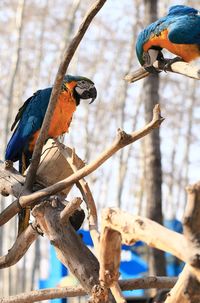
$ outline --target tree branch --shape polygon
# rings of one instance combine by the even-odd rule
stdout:
[[[49,288],[40,290],[36,290],[25,293],[23,293],[5,298],[0,298],[0,303],[30,303],[44,300],[48,300],[58,298],[73,297],[80,296],[84,296],[87,294],[81,286],[71,287]],[[151,277],[139,278],[135,279],[123,280],[119,281],[120,286],[123,291],[127,290],[144,289],[148,289],[153,288],[160,289],[169,288],[173,287],[178,278],[172,278],[164,277],[157,277],[149,276]]]
[[[65,207],[60,213],[60,220],[63,225],[67,220],[68,222],[69,218],[75,211],[80,205],[82,203],[82,199],[77,197],[78,198],[74,198],[72,201],[68,202],[68,203]]]
[[[99,258],[99,247],[100,235],[98,229],[98,223],[96,206],[91,192],[89,187],[87,183],[84,178],[75,183],[81,192],[88,209],[88,214],[89,228],[92,240],[94,244],[95,251],[97,255],[98,260]],[[73,150],[71,154],[70,153],[71,151],[62,144],[57,140],[55,140],[58,147],[63,156],[65,157],[74,172],[77,172],[80,166],[85,166],[84,162],[75,154],[75,150]],[[118,284],[118,282],[114,282],[110,288],[113,295],[117,303],[121,303],[126,302],[126,301],[123,296],[120,288]]]
[[[171,66],[168,66],[166,67],[164,62],[159,61],[155,61],[153,65],[158,71],[163,71],[165,67],[165,71],[167,71],[179,74],[195,79],[200,80],[200,68],[191,64],[181,61],[172,63]],[[126,75],[124,79],[129,82],[132,83],[144,78],[150,75],[150,73],[146,71],[143,67],[140,67],[140,68],[131,73],[127,75]],[[169,59],[165,59],[167,63],[167,61]]]
[[[10,248],[7,254],[8,255],[2,256],[0,258],[0,269],[4,268],[9,267],[15,264],[22,258],[29,248],[32,243],[37,239],[38,235],[38,233],[33,228],[30,224],[27,229],[22,233],[17,238],[14,244],[11,249]],[[32,225],[34,226],[34,222]]]
[[[25,188],[32,189],[35,179],[37,170],[40,160],[43,145],[47,138],[51,119],[60,91],[63,79],[65,75],[66,71],[75,52],[91,22],[95,16],[106,2],[106,0],[97,0],[92,6],[87,13],[82,22],[76,34],[67,48],[64,53],[63,59],[60,64],[55,80],[48,107],[45,116],[41,129],[40,133],[35,146],[32,158],[31,164],[26,177]]]
[[[75,173],[67,178],[53,185],[28,195],[20,197],[19,201],[21,206],[24,207],[29,206],[40,199],[52,194],[54,194],[62,190],[68,186],[76,182],[94,171],[104,163],[108,159],[115,153],[122,148],[140,139],[156,128],[158,128],[164,119],[160,115],[160,109],[159,105],[156,105],[153,111],[153,120],[141,129],[130,134],[126,134],[123,130],[118,130],[118,136],[117,138],[110,147],[100,154],[98,158]]]
[[[189,245],[187,241],[184,236],[176,232],[172,231],[153,221],[149,219],[131,215],[116,208],[104,209],[102,216],[102,233],[101,238],[106,233],[108,228],[112,230],[120,233],[122,238],[122,243],[129,245],[131,245],[137,241],[141,240],[151,247],[155,247],[156,248],[170,253],[185,262],[190,262],[193,256],[199,255],[200,249]],[[199,267],[194,265],[190,269],[198,278],[200,281],[200,271]],[[107,245],[107,251],[109,251],[109,245],[111,245],[111,241]],[[109,259],[109,253],[105,257]],[[103,248],[100,249],[103,251]]]

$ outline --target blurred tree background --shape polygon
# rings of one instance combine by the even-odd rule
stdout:
[[[68,73],[86,76],[94,80],[98,91],[98,100],[90,106],[87,102],[82,102],[75,114],[69,132],[65,137],[65,144],[76,148],[76,152],[87,162],[91,161],[114,139],[117,129],[121,128],[128,132],[139,127],[145,123],[145,108],[151,100],[147,80],[143,80],[131,85],[126,83],[123,79],[124,75],[138,66],[135,51],[135,41],[139,31],[150,22],[146,12],[149,0],[108,0],[104,7],[93,21],[72,61]],[[0,79],[0,92],[2,117],[0,123],[1,138],[0,155],[3,160],[6,143],[10,135],[10,127],[18,109],[27,98],[36,90],[52,85],[55,77],[63,50],[67,45],[81,21],[88,7],[94,1],[68,0],[0,0],[0,64],[1,68]],[[160,150],[162,166],[162,214],[164,219],[181,218],[186,201],[186,197],[184,189],[187,184],[199,180],[198,174],[200,147],[198,140],[198,131],[200,124],[200,112],[199,89],[197,81],[168,73],[160,74],[159,89],[155,102],[161,104],[162,114],[166,119],[160,130]],[[147,199],[149,188],[148,165],[149,143],[145,140],[141,140],[119,152],[99,169],[87,178],[99,210],[106,206],[117,206],[133,214],[149,215],[149,203],[154,203],[154,209],[158,208],[157,202]],[[48,249],[44,241],[37,241],[27,254],[16,266],[0,271],[0,296],[6,296],[35,288],[38,280],[43,274],[42,270],[48,261]],[[16,218],[0,229],[0,252],[2,256],[12,245],[16,236]],[[196,1],[189,1],[157,0],[157,17],[165,15],[170,5],[179,4],[185,4],[200,9],[200,3]],[[1,198],[1,210],[12,201],[8,199]]]

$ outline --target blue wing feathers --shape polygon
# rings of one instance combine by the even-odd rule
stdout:
[[[41,127],[45,114],[49,101],[52,89],[53,88],[47,88],[39,91],[25,102],[23,106],[20,109],[18,115],[15,120],[14,124],[18,124],[7,146],[5,158],[6,160],[10,160],[14,162],[21,159],[22,153],[29,153],[28,148],[29,143],[34,133],[41,128]]]
[[[168,36],[169,40],[173,43],[182,44],[195,44],[200,45],[200,16],[198,15],[185,15],[187,16],[182,16],[180,17],[174,22],[169,26],[169,32]]]

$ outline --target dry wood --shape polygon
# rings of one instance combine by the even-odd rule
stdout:
[[[68,186],[75,183],[79,180],[93,172],[115,153],[122,148],[140,139],[145,136],[154,129],[159,127],[161,123],[165,120],[160,116],[160,109],[159,105],[156,105],[153,112],[153,117],[151,122],[146,125],[141,129],[130,134],[126,134],[123,130],[118,130],[118,135],[116,139],[111,146],[101,153],[98,158],[75,173],[69,177],[46,188],[38,191],[29,195],[19,197],[19,200],[21,207],[31,206],[35,202],[39,201],[40,199],[56,193],[63,190]],[[12,218],[20,210],[17,208],[18,202],[14,201],[9,207],[9,212],[12,212]],[[8,209],[5,209],[4,212],[8,212]]]
[[[75,173],[71,176],[66,179],[44,189],[38,191],[29,195],[23,196],[19,199],[21,206],[24,207],[29,206],[40,199],[52,194],[54,194],[62,190],[68,186],[74,183],[96,170],[100,166],[115,153],[122,148],[140,139],[145,136],[154,129],[159,127],[161,123],[165,120],[160,116],[160,109],[159,105],[156,105],[153,112],[153,116],[152,121],[145,126],[141,129],[130,134],[128,134],[121,130],[118,130],[118,134],[117,138],[110,147],[100,154],[98,158]]]
[[[27,189],[31,189],[35,181],[36,174],[39,163],[42,150],[44,144],[47,138],[51,119],[60,91],[62,83],[64,77],[68,67],[75,52],[91,22],[95,16],[106,2],[106,0],[97,0],[91,7],[87,13],[79,27],[77,32],[67,48],[64,53],[63,58],[60,64],[55,80],[49,103],[41,129],[40,133],[35,146],[30,167],[27,175],[26,180],[25,186]]]
[[[73,171],[67,160],[62,154],[56,145],[54,140],[50,139],[49,139],[43,148],[42,153],[40,164],[37,171],[36,182],[40,184],[41,184],[41,188],[44,188],[64,179],[71,175]],[[61,192],[59,192],[59,195],[66,197],[70,191],[72,187],[73,186],[70,186],[66,188]],[[76,155],[78,169],[79,169],[84,166],[84,164]],[[66,147],[67,152],[71,155],[73,150],[68,147]]]
[[[100,235],[98,229],[97,212],[95,202],[89,187],[87,183],[84,178],[75,183],[81,192],[88,209],[88,216],[89,228],[92,240],[94,244],[95,251],[98,259],[99,259],[99,247]],[[83,167],[84,164],[85,165],[83,161],[75,154],[75,149],[72,154],[69,153],[69,149],[68,149],[62,144],[57,140],[55,140],[58,147],[60,151],[66,159],[67,161],[71,166],[74,172],[77,172],[80,166],[80,161]],[[117,303],[127,302],[126,301],[123,296],[120,288],[118,284],[118,282],[114,282],[110,288],[113,295]]]
[[[165,66],[163,62],[157,61],[152,65],[159,71],[163,71],[165,67],[165,72],[166,71],[172,72],[174,73],[181,74],[188,77],[195,79],[200,80],[200,68],[189,63],[183,62],[184,61],[176,62],[172,63],[171,66]],[[135,82],[146,77],[150,75],[150,73],[146,71],[143,67],[140,67],[140,68],[129,74],[125,76],[125,80],[131,83]],[[166,61],[167,63],[167,59],[165,59]]]
[[[90,294],[95,298],[96,298],[96,302],[101,302],[103,297],[105,300],[106,293],[101,287],[99,283],[98,275],[99,269],[99,265],[98,261],[88,248],[84,244],[79,236],[72,227],[70,223],[64,222],[64,225],[60,219],[61,213],[63,210],[63,205],[58,199],[56,205],[49,203],[49,201],[41,203],[40,205],[35,206],[32,212],[36,219],[36,221],[40,228],[50,241],[50,243],[54,245],[58,259],[74,274],[84,288],[86,292]]]
[[[200,181],[199,183],[189,186],[186,188],[188,196],[188,199],[184,215],[183,223],[184,229],[184,233],[187,239],[193,243],[198,246],[200,245],[200,219],[199,221],[200,215]]]
[[[0,257],[0,269],[11,266],[15,264],[22,258],[29,248],[32,243],[37,239],[38,235],[38,233],[32,228],[36,225],[33,223],[31,227],[30,224],[27,229],[22,233],[20,235],[16,240],[12,248],[8,251],[7,255],[3,256]]]
[[[75,211],[80,205],[82,203],[82,199],[77,197],[78,198],[75,198],[66,205],[64,209],[60,212],[60,220],[62,224],[65,224],[69,219],[69,218]]]
[[[0,181],[0,193],[5,196],[12,195],[16,197],[18,197],[22,191],[25,180],[25,179],[17,170],[12,167],[11,166],[8,170],[6,167],[4,162],[0,161],[0,170],[1,174]]]
[[[150,246],[170,253],[185,262],[189,262],[192,258],[200,253],[200,249],[192,246],[188,242],[186,238],[182,235],[176,232],[172,231],[153,221],[149,219],[138,216],[133,216],[127,213],[123,212],[116,208],[110,208],[108,209],[104,209],[102,216],[102,236],[103,236],[105,228],[109,228],[113,230],[118,231],[121,235],[122,239],[122,243],[130,245],[140,240],[146,243]],[[200,278],[200,272],[199,267],[192,263],[193,267],[190,268],[199,280]]]
[[[45,300],[57,298],[73,297],[80,296],[84,296],[87,294],[81,286],[71,287],[49,288],[40,290],[31,291],[26,293],[22,293],[17,295],[6,298],[0,298],[0,303],[30,303]],[[123,280],[119,281],[120,286],[122,290],[145,289],[155,288],[158,289],[169,288],[173,287],[178,278],[172,278],[164,277],[151,277],[139,278],[135,279]]]
[[[200,266],[200,235],[199,231],[200,225],[200,182],[195,184],[187,187],[187,192],[188,196],[187,203],[184,215],[183,222],[184,232],[185,238],[191,251],[195,249],[198,250],[196,254],[191,254],[187,264],[181,274],[179,279],[167,298],[166,303],[179,303],[177,302],[186,303],[198,303],[200,295],[200,280],[198,275],[196,271]]]
[[[98,227],[97,212],[96,207],[93,196],[90,189],[88,184],[84,178],[80,179],[76,184],[82,194],[84,200],[87,206],[88,214],[88,216],[89,228],[94,245],[97,254],[100,235],[99,237]],[[72,154],[70,151],[65,145],[61,143],[57,140],[55,140],[56,143],[59,149],[63,156],[64,156],[71,167],[74,173],[78,171],[80,168],[85,166],[85,164],[75,153],[75,149]]]
[[[121,252],[121,235],[119,232],[109,228],[105,227],[101,236],[100,245],[100,271],[99,278],[101,283],[107,287],[111,287],[114,283],[118,281],[119,277],[119,271]]]
[[[200,293],[200,285],[196,278],[192,275],[190,270],[187,264],[181,273],[175,285],[170,292],[165,301],[165,303],[193,303],[199,303]]]

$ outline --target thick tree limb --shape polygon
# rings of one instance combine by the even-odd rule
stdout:
[[[96,302],[100,302],[104,300],[107,294],[102,288],[99,283],[99,264],[97,260],[90,250],[85,246],[80,237],[75,231],[72,227],[70,223],[66,221],[63,223],[60,219],[60,215],[63,210],[63,206],[58,199],[56,205],[49,203],[49,201],[41,203],[33,208],[32,212],[36,219],[36,221],[43,233],[49,238],[50,242],[54,245],[58,259],[74,274],[84,288],[86,292],[96,299]]]
[[[186,303],[198,303],[200,296],[200,280],[198,275],[194,269],[199,268],[200,266],[200,231],[199,233],[200,225],[200,182],[186,188],[188,194],[188,198],[183,220],[184,234],[186,240],[190,249],[191,250],[195,250],[198,252],[195,254],[191,254],[187,264],[181,274],[179,279],[167,298],[166,303],[179,303],[177,302]]]
[[[87,207],[88,213],[89,228],[96,252],[98,253],[98,249],[97,249],[99,242],[99,238],[100,238],[98,230],[98,226],[97,213],[95,202],[88,184],[84,178],[81,178],[76,184],[80,191],[82,195]],[[64,144],[61,143],[57,140],[55,140],[57,146],[62,154],[66,159],[71,167],[74,173],[78,171],[82,165],[83,168],[86,164],[75,154],[75,150],[70,154],[68,149],[66,148]],[[80,164],[81,161],[81,166]]]
[[[98,259],[99,259],[99,247],[100,235],[98,229],[97,212],[95,203],[92,194],[88,185],[84,178],[75,183],[81,192],[88,209],[88,214],[89,228],[92,240],[94,244],[95,251]],[[68,149],[62,144],[57,140],[55,140],[58,147],[63,156],[65,157],[74,172],[77,172],[80,166],[80,163],[81,159],[75,154],[75,150],[73,151],[71,155],[70,154]],[[118,282],[114,282],[110,288],[113,295],[117,303],[121,303],[126,302],[126,301],[123,296],[120,288],[118,284]],[[81,165],[85,165],[83,161],[82,161]]]
[[[118,136],[111,146],[107,149],[95,160],[78,171],[74,174],[67,178],[53,185],[26,196],[22,196],[19,200],[22,207],[29,206],[40,199],[52,194],[54,194],[68,186],[76,182],[94,171],[104,163],[108,159],[115,153],[122,148],[140,139],[146,135],[155,128],[159,127],[161,123],[165,120],[160,116],[160,109],[159,105],[156,105],[153,112],[153,118],[151,122],[141,129],[130,134],[126,134],[124,131],[120,130],[118,132]]]
[[[100,245],[100,273],[99,278],[101,283],[107,287],[111,287],[114,283],[118,281],[119,277],[119,270],[121,255],[121,235],[119,232],[112,229],[108,228],[105,227],[101,236]]]
[[[92,6],[87,13],[82,22],[76,34],[67,48],[64,53],[63,59],[60,64],[55,80],[49,103],[41,129],[38,139],[35,146],[31,163],[26,179],[25,187],[28,189],[32,189],[35,179],[38,166],[39,165],[42,148],[47,138],[51,119],[60,91],[62,83],[64,77],[71,60],[77,48],[81,41],[91,22],[95,16],[106,2],[106,0],[97,0]]]
[[[71,287],[49,288],[40,290],[31,291],[26,293],[23,293],[5,298],[0,298],[0,303],[30,303],[39,301],[52,299],[69,297],[84,296],[87,294],[81,286]],[[154,288],[158,289],[169,288],[173,287],[178,278],[158,277],[146,277],[144,278],[132,279],[119,281],[120,286],[122,290],[147,289]]]
[[[126,134],[123,130],[118,130],[118,135],[116,139],[113,144],[100,154],[98,158],[75,173],[67,178],[41,190],[35,192],[29,195],[19,197],[19,201],[22,208],[30,206],[35,202],[50,195],[56,194],[57,192],[61,191],[66,188],[66,187],[75,183],[79,180],[93,172],[115,153],[122,148],[140,139],[156,128],[158,128],[164,119],[160,115],[160,109],[159,105],[156,105],[153,112],[153,116],[152,121],[145,126],[141,129],[130,134]],[[14,201],[9,207],[9,211],[12,212],[12,217],[19,212],[16,206],[18,202]],[[4,210],[6,213],[7,209]]]
[[[195,79],[200,80],[200,68],[191,64],[182,61],[178,62],[174,62],[171,66],[165,67],[164,63],[160,61],[156,61],[153,65],[158,71],[163,71],[164,68],[166,68],[165,71],[167,71],[184,75],[185,76]],[[150,75],[150,73],[146,71],[143,67],[140,67],[140,68],[129,74],[125,76],[125,80],[131,83],[135,82]],[[165,59],[166,61],[168,60],[166,59]]]
[[[122,238],[122,243],[130,245],[140,240],[146,243],[150,246],[168,252],[172,254],[186,263],[190,261],[194,256],[199,255],[200,249],[192,246],[188,242],[184,236],[176,232],[172,231],[153,221],[149,219],[131,215],[114,208],[112,208],[103,210],[102,219],[102,238],[108,227],[109,228],[120,233]],[[190,269],[196,276],[200,281],[200,270],[198,266],[194,266],[197,264],[191,264],[193,265]],[[105,257],[109,260],[109,252]],[[117,276],[116,272],[113,276]],[[105,259],[104,263],[108,262]],[[107,249],[109,251],[108,246]]]

